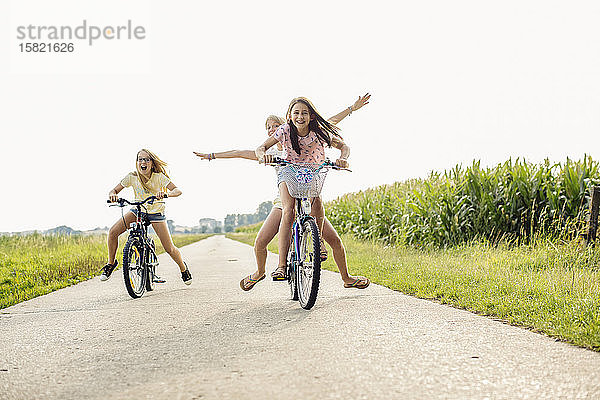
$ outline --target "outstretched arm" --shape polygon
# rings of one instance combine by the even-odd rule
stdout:
[[[250,150],[231,150],[229,151],[213,153],[208,153],[192,152],[197,156],[205,160],[209,160],[219,158],[240,158],[252,160],[257,160],[256,156],[254,151]]]
[[[357,100],[349,107],[332,117],[327,120],[334,125],[338,123],[353,112],[358,110],[368,103],[371,96],[368,92],[363,96],[359,96]]]

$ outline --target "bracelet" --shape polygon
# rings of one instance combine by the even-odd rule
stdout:
[[[208,157],[208,159],[209,161],[215,159],[216,157],[215,158],[215,153],[210,153]]]
[[[349,112],[348,116],[350,116],[352,114],[353,110],[351,106],[349,107],[348,108]]]

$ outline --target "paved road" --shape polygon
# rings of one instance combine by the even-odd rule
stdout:
[[[466,312],[408,296],[374,285],[365,290],[344,289],[337,274],[325,272],[316,306],[308,312],[289,299],[287,284],[264,280],[248,293],[240,291],[237,281],[252,270],[253,252],[248,246],[218,236],[181,248],[195,279],[189,288],[180,281],[175,264],[165,255],[160,256],[162,272],[169,282],[138,300],[131,300],[125,291],[120,270],[104,284],[97,278],[0,311],[0,399],[333,399],[466,399],[528,398],[533,399],[600,399],[600,355],[524,330]],[[269,265],[277,264],[275,256],[270,254]]]

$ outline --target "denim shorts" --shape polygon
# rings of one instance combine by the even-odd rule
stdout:
[[[142,217],[147,216],[149,221],[152,222],[159,222],[167,220],[165,214],[159,213],[151,213],[149,214],[142,212]],[[135,215],[137,216],[137,209],[133,208],[130,211]]]

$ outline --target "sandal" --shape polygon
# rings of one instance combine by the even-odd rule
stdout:
[[[286,266],[280,266],[271,273],[271,278],[272,276],[273,281],[282,281],[287,279],[286,274]]]
[[[352,283],[345,283],[344,286],[346,288],[351,288],[364,289],[368,287],[370,283],[369,279],[365,277],[360,276]]]
[[[240,286],[242,290],[247,291],[251,290],[254,286],[257,283],[265,278],[265,274],[263,274],[260,278],[256,279],[252,279],[252,275],[249,275],[241,280],[240,282]]]
[[[320,245],[320,260],[323,262],[327,260],[328,256],[328,252],[326,247],[322,239],[321,238]]]

